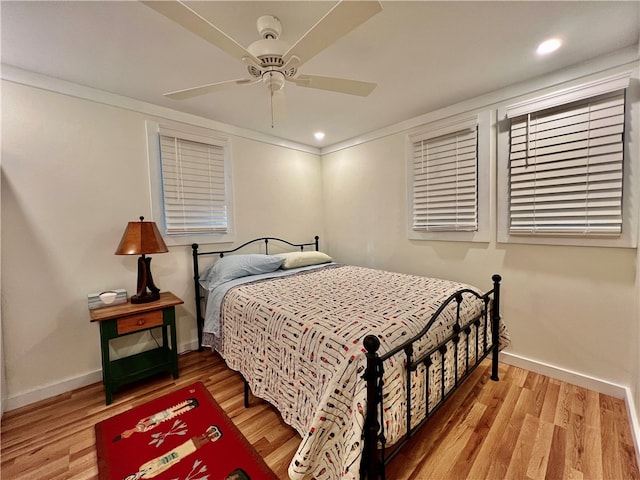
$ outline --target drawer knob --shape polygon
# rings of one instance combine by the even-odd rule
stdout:
[[[139,319],[137,323],[137,325],[141,326],[145,324],[145,320],[143,319]]]

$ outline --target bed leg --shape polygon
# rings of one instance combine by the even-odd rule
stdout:
[[[193,266],[194,274],[194,289],[196,312],[196,321],[198,340],[198,351],[203,351],[202,341],[203,339],[203,326],[201,300],[199,280],[198,253],[199,244],[193,242],[192,247]]]
[[[363,451],[360,474],[361,479],[376,480],[384,476],[380,469],[377,452],[379,424],[377,417],[378,408],[377,407],[380,401],[378,390],[379,370],[378,366],[379,362],[377,351],[380,346],[380,341],[375,335],[367,335],[363,343],[366,350],[367,366],[363,378],[367,383],[367,405],[363,435],[364,439]]]
[[[245,408],[249,408],[249,385],[247,381],[243,378],[244,386],[244,406]]]
[[[500,289],[501,275],[495,274],[492,278],[494,284],[492,313],[491,317],[492,327],[492,369],[491,380],[495,381],[499,381],[498,370],[499,348],[499,337],[500,315]]]

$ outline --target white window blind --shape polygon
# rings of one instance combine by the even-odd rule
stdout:
[[[225,154],[223,145],[202,142],[167,134],[161,132],[160,137],[161,162],[165,228],[168,235],[227,233],[228,225],[228,207],[225,186]]]
[[[413,174],[413,222],[412,229],[418,231],[474,231],[478,230],[477,199],[477,125],[469,128],[433,138],[420,139],[412,142]]]
[[[620,236],[622,228],[623,144],[625,110],[624,89],[618,91],[538,111],[531,112],[512,118],[510,132],[509,175],[509,234],[576,236]]]

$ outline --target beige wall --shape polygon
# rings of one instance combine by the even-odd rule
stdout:
[[[135,290],[137,262],[135,257],[113,255],[127,222],[140,216],[151,217],[145,123],[148,115],[9,82],[2,82],[2,310],[9,407],[16,407],[15,398],[23,402],[101,378],[99,327],[89,322],[86,294],[110,288],[126,288],[130,294]],[[315,234],[322,235],[321,166],[319,156],[229,135],[232,148],[236,227],[236,240],[243,241],[258,235],[272,234],[298,241],[310,241]],[[155,283],[163,290],[170,290],[184,299],[186,304],[177,308],[180,350],[196,347],[191,258],[191,248],[171,247],[169,253],[153,256],[152,267]]]
[[[407,191],[405,145],[407,131],[398,131],[374,138],[359,145],[323,154],[323,191],[325,223],[331,253],[336,260],[360,265],[463,281],[485,289],[491,289],[491,275],[498,272],[503,278],[502,313],[511,333],[512,343],[503,359],[532,366],[540,371],[598,387],[621,396],[628,390],[627,400],[634,411],[635,422],[640,415],[640,283],[637,270],[640,260],[637,249],[627,248],[601,248],[497,243],[495,234],[497,191],[496,180],[496,127],[494,123],[491,150],[491,192],[492,240],[487,243],[412,241],[407,239]],[[640,160],[638,127],[630,126],[631,170],[636,169]],[[639,104],[634,94],[630,116],[637,122]],[[494,101],[475,111],[496,110],[503,104]],[[449,114],[465,113],[464,106],[445,110]],[[434,121],[439,117],[437,113],[424,116],[426,121]],[[504,93],[511,103],[515,98]],[[631,84],[637,88],[637,78]],[[547,86],[542,81],[537,88]]]

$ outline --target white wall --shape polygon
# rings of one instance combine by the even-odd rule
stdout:
[[[511,334],[512,344],[502,359],[521,364],[613,394],[635,401],[635,410],[632,414],[637,420],[640,394],[639,363],[640,294],[638,275],[638,251],[630,248],[604,248],[501,244],[496,242],[495,215],[498,195],[496,183],[496,128],[495,121],[491,158],[492,188],[492,240],[487,243],[413,241],[406,239],[407,193],[405,138],[410,129],[389,131],[384,135],[373,135],[358,145],[323,152],[323,190],[325,222],[331,254],[336,260],[360,265],[463,281],[485,289],[491,289],[491,275],[498,272],[503,276],[502,313]],[[423,124],[443,116],[490,109],[495,112],[499,106],[517,101],[519,95],[549,88],[562,88],[566,82],[585,82],[584,71],[571,72],[539,80],[522,87],[493,93],[489,96],[425,115]],[[639,105],[636,95],[630,113],[636,123],[630,126],[631,171],[640,163],[638,112]],[[634,70],[632,88],[637,89],[637,61],[620,68]],[[618,68],[598,73],[595,77],[618,72]],[[408,127],[414,127],[420,122],[414,121]]]
[[[135,289],[137,261],[133,256],[115,256],[114,252],[127,223],[141,215],[151,219],[145,123],[150,115],[5,81],[2,85],[2,198],[2,310],[9,409],[101,379],[101,363],[98,325],[89,322],[86,294],[110,288],[126,288],[130,295]],[[311,241],[316,233],[322,236],[321,165],[318,155],[229,135],[232,148],[237,242],[261,235],[276,235],[297,241]],[[153,256],[152,267],[155,282],[161,290],[170,290],[185,300],[185,305],[177,307],[179,350],[196,347],[191,258],[191,246],[171,247],[169,253]]]

